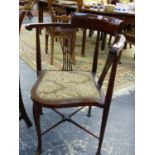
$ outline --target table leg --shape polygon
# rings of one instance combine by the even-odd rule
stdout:
[[[82,43],[81,56],[84,57],[85,55],[85,50],[86,36],[86,29],[83,29],[83,34]]]
[[[104,50],[105,48],[106,39],[107,35],[105,32],[102,39],[101,50]]]
[[[39,24],[41,22],[43,22],[43,8],[41,4],[40,3],[39,1],[37,7],[38,5],[38,20]]]

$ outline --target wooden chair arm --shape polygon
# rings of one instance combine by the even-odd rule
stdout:
[[[111,50],[109,51],[114,52],[118,52],[118,55],[120,51],[122,51],[125,45],[126,39],[124,35],[123,34],[119,34],[116,38],[116,39],[115,43],[111,46]]]
[[[52,27],[63,27],[72,28],[73,26],[69,23],[60,23],[52,22],[54,23],[49,22],[51,23],[38,23],[28,24],[24,27],[28,30],[32,30],[34,28],[39,28]]]

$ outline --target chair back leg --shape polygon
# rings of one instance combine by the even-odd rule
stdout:
[[[105,108],[103,111],[102,120],[101,125],[99,138],[99,142],[97,151],[96,155],[101,155],[101,149],[103,141],[105,130],[108,117],[109,109],[110,108],[106,107]]]
[[[32,125],[32,124],[26,112],[22,98],[20,86],[19,88],[19,105],[20,115],[21,113],[19,120],[23,119],[28,127],[31,127]]]
[[[37,149],[36,151],[37,155],[40,155],[42,150],[42,146],[41,133],[40,120],[41,108],[38,104],[34,103],[33,104],[33,115],[36,129],[38,141],[36,142],[38,142]]]
[[[48,54],[48,41],[49,35],[47,33],[45,36],[45,53]]]
[[[91,106],[89,106],[88,112],[87,116],[90,117],[91,115]]]

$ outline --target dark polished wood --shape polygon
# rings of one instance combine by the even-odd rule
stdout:
[[[80,7],[82,8],[78,11],[85,13],[88,13],[100,15],[109,16],[120,19],[124,20],[124,23],[127,24],[131,24],[135,23],[135,14],[133,13],[125,13],[113,12],[109,13],[107,12],[101,11],[90,9],[85,9],[84,7]],[[71,10],[70,13],[71,11],[75,12],[77,8],[77,6],[75,5],[65,5],[57,3],[53,3],[54,6],[62,7],[63,6],[68,12],[69,14],[69,10]],[[39,13],[40,11],[43,12],[44,8],[46,9],[48,5],[47,2],[49,0],[38,0],[39,8]],[[40,15],[43,15],[43,13],[40,13]],[[39,20],[39,22],[44,22],[41,20],[41,21]],[[39,19],[44,19],[42,17]]]
[[[135,25],[135,13],[126,13],[112,12],[108,12],[100,11],[92,9],[87,9],[83,7],[81,10],[81,12],[95,14],[99,15],[108,16],[116,18],[121,19],[124,21],[124,27],[128,26],[129,25]],[[102,42],[101,49],[103,50],[105,49],[105,45],[106,39],[107,34],[104,34]],[[84,48],[82,52],[83,54],[84,56],[85,50]],[[110,45],[111,37],[110,39],[109,43]]]
[[[32,124],[26,112],[23,101],[22,96],[20,82],[20,78],[19,80],[19,107],[20,115],[19,120],[22,120],[23,119],[29,128],[30,126],[31,128]],[[19,34],[21,29],[22,23],[27,12],[28,11],[23,10],[25,11],[20,11],[19,14]]]
[[[117,33],[119,33],[123,23],[123,21],[115,18],[104,16],[101,17],[97,15],[88,14],[84,13],[75,13],[72,17],[71,23],[67,24],[68,23],[47,23],[49,24],[44,23],[32,24],[27,25],[26,28],[28,30],[36,29],[36,54],[40,57],[36,56],[36,63],[40,63],[37,68],[38,78],[31,91],[31,97],[33,101],[33,113],[37,135],[38,141],[37,150],[37,154],[40,154],[42,151],[42,145],[41,147],[42,141],[41,136],[48,132],[50,130],[56,127],[60,124],[66,121],[72,123],[92,136],[99,140],[98,148],[96,155],[101,154],[101,148],[102,144],[110,107],[113,91],[117,66],[120,56],[122,50],[123,50],[125,42],[125,37]],[[97,90],[99,95],[99,99],[95,99],[91,97],[86,98],[82,98],[62,99],[59,100],[59,96],[55,101],[52,97],[48,99],[44,99],[40,96],[38,96],[37,91],[39,85],[44,77],[46,73],[54,73],[50,71],[41,70],[41,58],[39,52],[41,54],[40,45],[40,40],[39,29],[48,27],[61,27],[65,31],[72,29],[82,28],[83,29],[92,29],[98,32],[95,45],[94,43],[94,50],[93,55],[92,68],[90,72],[88,72],[92,79],[91,81],[95,87],[93,88]],[[101,108],[103,112],[101,124],[100,133],[98,137],[93,133],[88,130],[84,127],[75,122],[72,118],[75,114],[81,110],[84,106],[89,106],[88,116],[90,116],[91,106],[95,106]],[[98,52],[100,36],[100,33],[105,33],[116,34],[116,38],[114,43],[109,50],[106,61],[99,79],[96,77],[96,73],[98,62]],[[41,132],[40,121],[40,111],[42,107],[51,109],[61,116],[63,118],[59,122],[54,125],[43,132]],[[72,107],[80,107],[76,111],[66,116],[55,108],[70,108]],[[66,37],[64,34],[65,42],[65,48],[70,49],[67,50],[68,54],[72,53],[72,48],[70,47],[72,42],[70,36]],[[107,73],[109,73],[108,84],[106,93],[104,94],[101,88]],[[64,72],[71,73],[70,68],[69,71],[61,71]],[[78,71],[79,76],[83,71]],[[67,62],[71,65],[72,65],[71,61]],[[49,84],[46,85],[50,85],[50,80],[48,80]],[[57,73],[59,72],[53,71]],[[76,87],[73,89],[77,89]]]
[[[23,119],[29,128],[30,126],[31,128],[32,124],[26,112],[23,101],[21,92],[20,83],[19,86],[19,105],[20,115],[19,120],[22,120]]]
[[[135,24],[135,13],[126,13],[112,12],[108,12],[100,11],[91,9],[87,9],[83,8],[82,7],[81,12],[94,14],[108,16],[116,18],[121,19],[124,21],[124,24]]]
[[[102,11],[95,10],[91,9],[87,9],[82,6],[81,5],[80,9],[77,10],[84,13],[96,14],[99,15],[108,16],[116,18],[121,19],[124,21],[124,25],[128,25],[133,24],[131,25],[135,24],[135,14],[133,13],[125,13],[113,12],[109,13]],[[38,3],[39,19],[38,17],[39,21],[39,22],[43,22],[43,13],[44,9],[47,9],[47,1],[49,0],[39,0]],[[69,14],[72,12],[75,12],[77,8],[77,6],[75,5],[64,5],[57,3],[53,3],[53,5],[59,7],[64,7],[62,8],[66,9],[68,15]],[[81,56],[85,57],[85,48],[86,34],[86,30],[83,30],[82,46],[81,49]],[[107,34],[104,34],[102,39],[102,43],[101,48],[103,50],[105,49],[105,45],[106,39]]]
[[[48,10],[48,0],[38,0],[38,16],[39,14],[38,22],[43,22],[43,14],[44,10]],[[53,2],[52,5],[56,7],[63,7],[66,11],[68,16],[68,14],[71,14],[71,12],[75,12],[77,8],[77,5],[67,5],[56,3]]]

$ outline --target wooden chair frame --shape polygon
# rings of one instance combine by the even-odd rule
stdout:
[[[33,101],[33,113],[36,129],[38,141],[37,154],[41,154],[42,150],[41,148],[42,144],[41,136],[48,132],[50,130],[56,127],[60,124],[66,121],[72,123],[78,127],[94,137],[99,140],[98,148],[96,155],[101,155],[101,148],[103,140],[106,124],[108,117],[112,96],[115,79],[116,72],[118,63],[120,58],[120,55],[124,47],[125,41],[125,37],[117,34],[121,31],[121,26],[123,22],[122,20],[104,16],[92,15],[80,13],[75,13],[72,18],[71,24],[63,23],[51,23],[45,24],[47,23],[31,24],[26,26],[26,29],[31,30],[34,28],[36,29],[36,62],[38,79],[37,82],[32,89],[31,93],[31,97]],[[100,34],[102,32],[110,33],[117,36],[115,42],[111,47],[106,60],[105,65],[99,78],[95,83],[97,89],[101,97],[99,102],[95,102],[90,100],[86,100],[78,101],[77,100],[67,101],[53,102],[49,104],[50,101],[44,102],[36,97],[35,92],[37,85],[42,77],[41,53],[40,44],[40,38],[39,32],[40,28],[49,27],[56,27],[58,26],[65,29],[73,29],[77,28],[92,29],[97,30],[97,37],[96,41],[93,61],[91,75],[95,78],[96,73],[97,69],[98,57]],[[73,115],[79,112],[79,111],[86,106],[89,106],[88,116],[92,115],[91,114],[91,106],[96,106],[103,109],[102,119],[101,124],[100,132],[99,136],[97,136],[88,130],[71,119]],[[63,119],[45,131],[41,133],[40,122],[40,114],[42,107],[51,109],[61,116]],[[71,107],[80,107],[75,111],[67,116],[55,109],[58,108],[68,108]],[[102,85],[104,80],[107,73],[110,68],[111,68],[106,94],[104,97],[102,90]],[[63,66],[63,70],[68,71],[72,70],[72,67],[68,67],[69,65],[69,60],[67,66]],[[66,51],[66,53],[70,55],[72,51]],[[63,46],[70,45],[70,44],[67,43]]]
[[[63,23],[69,23],[71,19],[71,17],[67,15],[67,13],[63,7],[64,6],[60,7],[54,6],[52,4],[54,0],[48,0],[48,7],[51,19],[52,22]],[[54,59],[54,39],[58,40],[61,37],[60,32],[61,34],[61,29],[59,28],[49,28],[49,27],[45,29],[45,52],[48,53],[47,50],[48,52],[48,39],[49,35],[51,39],[50,45],[51,49],[50,54],[50,64],[53,65]]]
[[[23,101],[22,96],[20,83],[20,79],[19,81],[19,107],[20,113],[19,120],[22,120],[23,119],[29,128],[30,126],[31,128],[32,124],[26,112]],[[22,10],[24,11],[20,11],[19,20],[19,34],[21,29],[22,23],[27,12],[26,10]]]

